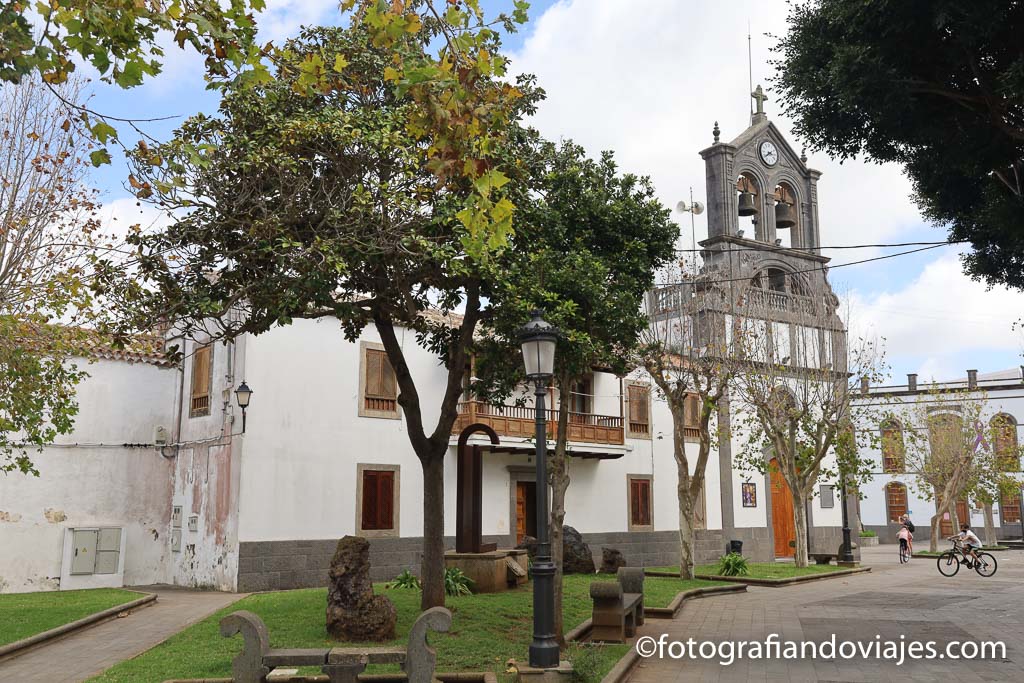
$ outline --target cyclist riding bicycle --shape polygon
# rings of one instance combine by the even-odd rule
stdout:
[[[969,523],[962,523],[960,534],[949,539],[954,540],[964,545],[964,554],[976,561],[980,561],[976,551],[982,547],[982,543],[978,536],[971,531]],[[966,559],[961,562],[967,563]]]
[[[898,537],[901,548],[906,547],[908,554],[912,554],[912,548],[913,534],[907,524],[903,523],[898,533]]]

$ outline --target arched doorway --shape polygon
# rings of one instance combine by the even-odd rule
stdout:
[[[779,469],[777,460],[772,459],[770,465],[772,520],[774,543],[774,553],[776,557],[793,557],[795,553],[795,548],[789,544],[796,539],[793,511],[793,503],[790,490]]]

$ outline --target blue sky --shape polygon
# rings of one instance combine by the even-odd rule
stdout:
[[[606,148],[614,150],[624,170],[652,176],[662,201],[669,206],[688,197],[691,185],[696,199],[703,199],[703,163],[696,152],[711,143],[711,125],[719,120],[724,140],[737,136],[748,124],[748,72],[746,22],[751,24],[754,82],[768,85],[771,40],[764,33],[780,34],[786,29],[784,0],[735,0],[729,5],[675,0],[547,0],[532,3],[530,25],[505,41],[515,70],[536,73],[549,96],[533,122],[548,138],[573,138],[595,154]],[[967,367],[986,372],[1020,364],[1023,337],[1011,327],[1022,308],[1024,295],[999,289],[989,291],[959,274],[958,247],[949,247],[832,271],[831,279],[837,292],[853,299],[851,327],[859,333],[886,337],[890,363],[897,378],[908,372],[943,379],[963,375]],[[810,154],[810,165],[823,171],[818,202],[825,246],[941,240],[946,232],[924,223],[909,196],[910,186],[898,168],[856,162],[836,163],[819,154]],[[189,113],[215,111],[217,95],[204,89],[200,58],[170,46],[163,75],[127,92],[97,83],[92,107],[114,116],[146,118],[178,115],[173,121],[144,124],[148,133],[162,140]],[[295,34],[302,24],[339,22],[336,0],[272,0],[260,19],[261,39],[278,41]],[[122,159],[95,173],[93,182],[104,191],[111,216],[124,224],[154,220],[154,211],[138,208],[123,187],[127,173]],[[901,250],[866,249],[826,252],[836,264]],[[791,128],[768,93],[767,114],[785,133]],[[483,0],[490,14],[511,8],[512,0]],[[698,218],[697,239],[707,232]],[[689,245],[689,220],[681,221]],[[131,131],[123,130],[125,141],[132,141]]]

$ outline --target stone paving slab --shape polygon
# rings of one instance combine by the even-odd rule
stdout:
[[[657,638],[666,633],[670,641],[761,641],[776,633],[782,641],[821,642],[835,633],[838,641],[914,640],[935,641],[941,649],[950,640],[1004,641],[1007,652],[1006,660],[916,660],[897,666],[894,662],[860,656],[850,659],[738,659],[726,667],[716,660],[656,658],[643,659],[628,680],[634,683],[686,681],[743,682],[802,681],[818,683],[870,683],[878,681],[930,681],[953,678],[959,682],[1008,681],[1024,680],[1024,552],[1000,553],[998,576],[987,579],[972,572],[949,578],[939,575],[933,561],[899,565],[894,545],[863,548],[864,563],[873,567],[872,572],[833,580],[777,588],[749,587],[746,594],[711,596],[685,605],[674,621],[647,622],[637,634]]]
[[[117,663],[135,656],[155,646],[181,630],[245,596],[241,594],[189,590],[170,586],[135,587],[146,592],[155,592],[158,597],[154,605],[123,618],[114,619],[66,638],[47,644],[0,664],[0,681],[24,683],[78,683],[98,674]]]

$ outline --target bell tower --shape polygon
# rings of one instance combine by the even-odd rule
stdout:
[[[806,157],[797,154],[764,112],[764,102],[768,99],[759,85],[751,94],[756,104],[749,127],[731,142],[721,142],[717,121],[713,131],[713,144],[699,153],[705,161],[709,236],[705,247],[724,237],[752,241],[771,247],[783,247],[796,253],[819,254],[820,240],[817,206],[817,182],[821,173],[806,166]]]

